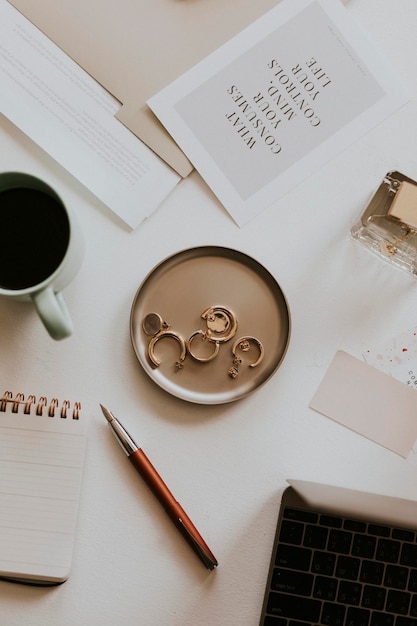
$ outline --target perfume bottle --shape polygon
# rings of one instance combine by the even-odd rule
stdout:
[[[417,182],[396,171],[387,173],[358,222],[351,230],[352,237],[380,256],[412,274],[417,276]]]

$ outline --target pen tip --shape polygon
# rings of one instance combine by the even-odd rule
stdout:
[[[101,403],[100,405],[101,409],[104,415],[108,422],[112,421],[113,417],[113,416],[109,410],[105,408]]]

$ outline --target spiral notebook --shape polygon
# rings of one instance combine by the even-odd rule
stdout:
[[[79,401],[74,403],[30,395],[26,397],[20,393],[15,395],[7,391],[0,398],[0,577],[17,582],[41,585],[50,585],[62,583],[68,578],[71,564],[83,467],[86,438],[86,424],[81,415],[81,407]]]

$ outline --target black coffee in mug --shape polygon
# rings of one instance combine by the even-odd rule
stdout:
[[[0,287],[9,290],[16,290],[25,289],[41,283],[55,272],[64,258],[68,248],[70,237],[70,225],[66,210],[59,198],[38,189],[27,187],[17,187],[0,191],[0,230],[1,234],[0,253]]]

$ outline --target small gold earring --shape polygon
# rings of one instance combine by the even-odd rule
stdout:
[[[183,337],[177,333],[173,331],[168,328],[159,332],[153,336],[149,343],[148,348],[148,355],[150,360],[156,367],[160,367],[161,361],[155,356],[155,347],[158,341],[163,338],[169,337],[175,339],[180,345],[181,352],[180,353],[180,358],[175,363],[175,367],[176,371],[183,368],[183,366],[186,356],[186,343]]]
[[[208,338],[221,343],[227,342],[236,334],[238,325],[237,319],[233,311],[223,306],[212,306],[207,309],[201,314],[201,318],[205,319],[207,327],[207,334]]]
[[[184,339],[182,336],[170,329],[170,325],[164,321],[160,314],[152,312],[145,316],[142,323],[142,328],[146,334],[152,337],[148,346],[148,356],[150,360],[156,367],[160,367],[161,361],[155,356],[155,346],[160,339],[164,337],[169,337],[178,341],[181,350],[179,359],[175,363],[175,367],[176,371],[182,368],[186,355],[186,344]]]
[[[213,360],[217,355],[219,351],[219,341],[211,339],[208,334],[201,330],[197,330],[190,337],[187,342],[187,349],[191,357],[197,362],[206,363]],[[206,357],[202,357],[197,355],[192,349],[192,343],[197,336],[201,336],[202,340],[206,341],[214,346],[213,352]]]
[[[245,336],[237,339],[232,348],[233,360],[233,365],[228,371],[229,376],[234,379],[238,377],[239,371],[239,366],[243,364],[243,359],[237,354],[237,350],[244,352],[248,352],[251,347],[251,343],[254,343],[258,349],[259,353],[258,358],[253,362],[249,364],[249,368],[254,368],[260,364],[264,357],[264,348],[262,343],[256,338],[252,336]]]

